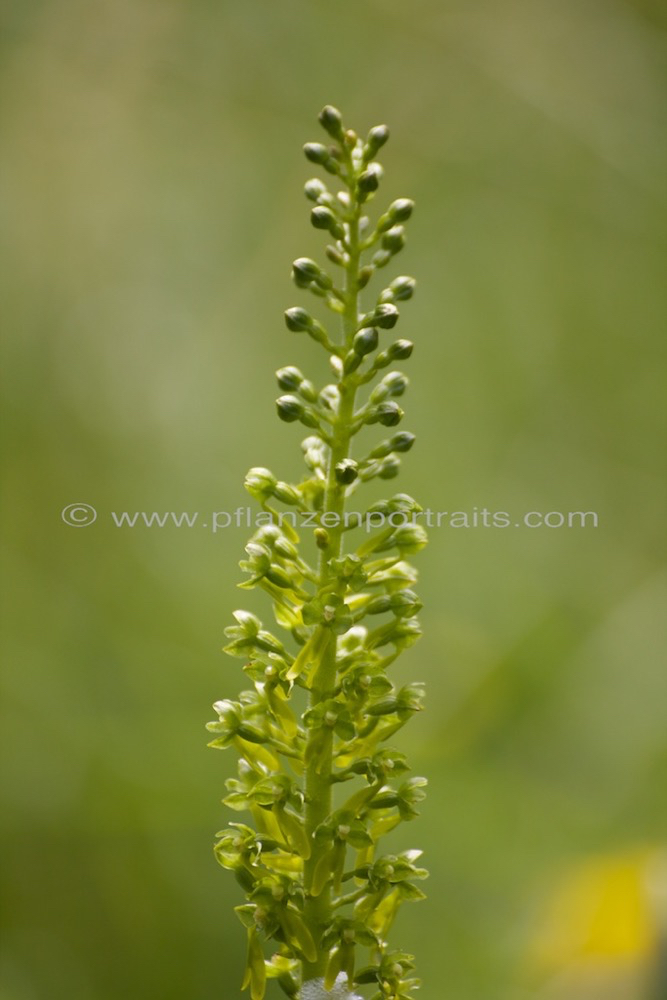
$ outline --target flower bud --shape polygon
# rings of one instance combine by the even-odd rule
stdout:
[[[382,237],[382,245],[383,249],[388,250],[391,254],[395,254],[401,250],[405,244],[405,235],[404,226],[397,225],[390,228]]]
[[[347,485],[353,482],[358,476],[358,464],[353,460],[348,458],[337,463],[335,467],[335,473],[337,481],[341,484]]]
[[[275,545],[276,541],[281,537],[281,530],[279,526],[275,524],[267,524],[260,527],[254,535],[253,538],[256,542],[263,543],[267,543],[271,546]]]
[[[392,257],[391,251],[384,249],[380,249],[374,253],[372,259],[373,266],[378,269],[387,265],[390,261]]]
[[[375,386],[370,395],[371,402],[376,403],[381,401],[390,396],[394,397],[403,395],[409,383],[408,378],[402,373],[394,371],[388,374]]]
[[[340,393],[338,387],[334,384],[328,384],[321,389],[318,398],[318,404],[324,409],[333,413],[337,412],[340,402]]]
[[[364,327],[357,332],[353,340],[352,348],[354,352],[362,357],[376,349],[378,345],[378,332],[376,328],[372,327]]]
[[[403,412],[395,401],[391,400],[381,402],[371,410],[369,415],[371,418],[366,422],[378,422],[385,426],[394,426],[399,423],[403,416]]]
[[[299,505],[302,501],[301,495],[297,489],[291,485],[281,481],[277,481],[274,489],[273,494],[276,499],[288,505]]]
[[[360,269],[357,279],[357,287],[361,290],[366,286],[372,277],[375,269],[372,265],[366,265]]]
[[[325,252],[328,259],[339,266],[345,266],[348,262],[348,258],[346,254],[340,251],[336,246],[329,245],[325,248]]]
[[[292,269],[292,277],[298,287],[307,287],[312,281],[316,281],[321,272],[321,268],[312,260],[306,257],[297,259],[293,262]]]
[[[359,177],[357,184],[360,196],[360,200],[365,200],[362,196],[366,196],[374,192],[378,189],[380,181],[383,175],[383,170],[380,164],[376,163],[371,163]]]
[[[392,451],[392,440],[386,438],[373,448],[369,453],[366,461],[383,458],[389,455]]]
[[[331,210],[324,206],[317,206],[311,210],[311,224],[317,229],[329,231],[334,238],[341,239],[345,236],[345,231],[342,225],[336,218]]]
[[[313,435],[308,437],[301,442],[301,447],[304,453],[304,460],[308,468],[314,470],[318,469],[323,470],[326,465],[325,445],[321,438]]]
[[[304,411],[304,406],[294,395],[285,395],[280,397],[276,401],[276,405],[279,418],[286,422],[293,422],[300,419]]]
[[[428,540],[426,532],[422,525],[415,523],[407,523],[398,526],[392,536],[385,542],[377,546],[376,551],[379,552],[395,547],[407,554],[413,554],[419,551],[426,545]]]
[[[304,380],[304,376],[299,369],[293,366],[287,366],[280,369],[276,372],[276,377],[280,388],[289,391],[296,391]]]
[[[400,301],[411,299],[414,294],[416,283],[414,278],[407,276],[399,276],[391,282],[389,288],[393,294],[393,300]]]
[[[391,608],[391,601],[390,596],[385,594],[386,595],[379,595],[375,597],[367,603],[364,609],[364,614],[371,615],[387,613]]]
[[[388,374],[383,378],[381,384],[385,385],[388,391],[389,395],[395,397],[403,395],[409,383],[407,376],[400,372],[396,371]]]
[[[304,187],[304,193],[309,200],[316,202],[323,196],[327,194],[327,189],[323,182],[317,178],[314,178],[307,181]]]
[[[411,449],[416,439],[412,433],[405,431],[396,433],[390,440],[391,450],[404,453]]]
[[[317,399],[317,392],[312,382],[304,378],[299,387],[298,392],[300,396],[308,402],[314,403]]]
[[[347,375],[355,371],[360,365],[362,361],[362,357],[353,350],[350,350],[345,356],[343,363],[343,373]]]
[[[321,550],[325,550],[329,544],[329,534],[325,528],[319,527],[315,529],[314,535],[317,547]]]
[[[389,455],[381,464],[377,474],[380,479],[387,480],[395,478],[399,474],[400,468],[400,459],[395,455]]]
[[[326,105],[319,114],[319,122],[328,134],[335,140],[340,142],[344,141],[344,132],[341,113],[334,106]]]
[[[396,324],[399,317],[399,312],[395,305],[388,303],[380,303],[376,308],[373,314],[373,323],[383,329],[392,329]]]
[[[309,329],[314,325],[314,320],[306,310],[300,307],[292,307],[285,311],[285,321],[288,329],[294,332],[301,332]]]
[[[308,160],[319,165],[323,165],[330,157],[330,152],[328,148],[321,143],[313,142],[309,142],[304,145],[303,150]]]
[[[370,129],[363,150],[363,159],[366,161],[373,159],[382,146],[386,143],[389,138],[389,128],[385,125],[379,125]]]
[[[413,351],[413,343],[407,340],[399,340],[388,346],[387,353],[392,360],[404,360],[410,357]]]
[[[369,399],[372,404],[376,404],[386,399],[389,395],[389,389],[381,382],[374,387],[370,394]]]
[[[336,158],[341,155],[338,150],[334,147],[329,148],[320,143],[314,142],[304,144],[304,153],[309,160],[322,166],[331,174],[340,174],[340,168]]]
[[[263,467],[253,467],[248,472],[245,478],[244,485],[247,491],[253,496],[261,501],[265,500],[272,495],[276,482],[276,477],[267,469]]]
[[[387,213],[392,220],[392,224],[399,222],[407,221],[412,214],[414,207],[414,201],[405,198],[396,200],[390,205]]]

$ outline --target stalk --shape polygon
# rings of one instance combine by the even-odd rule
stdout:
[[[218,834],[214,854],[223,867],[233,872],[247,897],[235,910],[248,934],[244,983],[252,1000],[263,1000],[268,979],[274,978],[290,1000],[312,1000],[329,995],[354,1000],[367,984],[376,1000],[408,1000],[417,985],[412,957],[389,946],[388,933],[403,902],[424,898],[414,882],[428,875],[417,863],[421,851],[381,854],[380,840],[400,823],[416,817],[426,779],[404,777],[409,768],[403,754],[389,742],[421,707],[422,685],[416,682],[396,689],[387,672],[396,657],[419,637],[419,599],[411,588],[417,574],[405,558],[426,544],[418,503],[401,492],[368,508],[362,539],[345,520],[347,497],[371,478],[392,479],[415,437],[400,431],[374,445],[365,457],[351,458],[352,439],[367,425],[394,428],[404,414],[397,402],[409,382],[400,371],[379,374],[393,362],[409,358],[412,343],[399,339],[380,349],[380,335],[396,326],[398,303],[413,297],[414,279],[400,275],[381,291],[369,313],[361,313],[360,290],[402,249],[413,202],[399,198],[372,224],[363,214],[379,185],[383,170],[374,158],[389,136],[385,125],[371,129],[365,141],[343,126],[340,113],[328,105],[319,120],[334,144],[307,143],[304,152],[344,186],[336,196],[317,178],[306,183],[313,225],[333,238],[326,255],[343,276],[341,289],[326,270],[308,257],[294,261],[292,279],[340,318],[341,342],[331,338],[325,325],[300,306],[286,310],[287,329],[306,334],[328,352],[335,381],[319,390],[293,365],[276,372],[283,394],[276,402],[279,418],[288,423],[301,422],[310,432],[302,444],[307,474],[298,485],[279,481],[267,467],[253,467],[244,484],[262,508],[241,566],[248,578],[240,587],[262,589],[272,601],[274,616],[286,639],[279,639],[250,611],[236,610],[224,652],[243,658],[253,689],[214,704],[218,719],[208,724],[214,749],[234,748],[239,756],[238,777],[227,780],[225,804],[237,812],[247,811],[253,826],[235,821]],[[300,550],[299,517],[311,529],[320,554],[313,568]],[[307,708],[300,716],[295,708],[294,687],[307,692]],[[340,808],[333,809],[333,785],[342,783],[347,793]],[[371,391],[359,405],[357,396],[366,384]],[[288,518],[274,503],[286,505]]]
[[[305,757],[314,756],[306,771],[305,790],[305,830],[314,845],[311,857],[304,863],[304,886],[306,894],[304,920],[315,941],[320,939],[331,920],[331,887],[327,884],[317,898],[310,895],[314,872],[322,859],[322,850],[313,839],[316,830],[332,811],[332,787],[333,733],[328,734],[326,743],[316,758],[313,753],[317,732],[312,731]],[[332,522],[337,521],[329,533],[329,545],[319,555],[318,587],[321,591],[331,580],[330,560],[339,558],[342,550],[343,518],[345,510],[345,486],[336,478],[336,466],[350,456],[351,433],[357,388],[356,378],[341,374],[339,379],[340,407],[333,426],[332,445],[327,464],[327,482],[324,509]],[[344,310],[342,326],[345,352],[349,351],[358,325],[359,216],[360,209],[355,196],[354,184],[350,181],[348,189],[352,206],[349,222],[349,261],[345,268]],[[337,637],[328,646],[315,673],[309,700],[309,710],[332,697],[335,687]],[[325,975],[328,954],[322,950],[315,962],[303,962],[303,981]],[[348,168],[352,177],[352,161],[348,156]]]

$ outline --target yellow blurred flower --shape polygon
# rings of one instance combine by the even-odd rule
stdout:
[[[608,986],[619,986],[622,981],[632,984],[632,996],[649,996],[644,991],[657,961],[660,945],[664,946],[667,929],[667,850],[652,848],[643,848],[616,855],[593,858],[566,874],[551,896],[534,941],[532,952],[534,967],[546,982],[549,996],[588,997],[603,995]]]

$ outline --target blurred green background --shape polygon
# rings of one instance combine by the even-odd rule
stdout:
[[[382,199],[413,196],[419,205],[395,273],[416,274],[420,293],[403,311],[401,334],[415,340],[405,426],[419,435],[398,484],[434,510],[598,511],[598,528],[439,529],[419,559],[425,638],[404,659],[396,675],[428,682],[428,712],[406,730],[401,745],[432,786],[421,820],[403,830],[403,846],[422,845],[431,874],[428,902],[402,912],[393,941],[418,955],[424,1000],[646,999],[661,919],[656,862],[667,830],[667,696],[660,635],[664,485],[661,469],[664,317],[664,6],[651,0],[342,0],[336,3],[205,0],[12,0],[4,5],[0,86],[3,97],[4,509],[3,942],[2,1000],[231,1000],[239,995],[244,934],[231,910],[241,893],[211,857],[212,834],[228,820],[219,802],[234,760],[205,748],[209,703],[242,687],[240,664],[218,653],[234,607],[265,607],[234,590],[246,533],[181,527],[118,529],[110,511],[231,511],[247,502],[241,483],[249,465],[268,465],[284,479],[300,475],[299,431],[274,419],[274,368],[293,362],[320,376],[318,350],[284,330],[281,310],[303,300],[289,282],[291,259],[321,252],[300,189],[313,170],[299,151],[304,140],[319,139],[316,114],[331,101],[359,131],[383,121],[392,129]],[[89,528],[67,527],[59,511],[73,501],[94,504],[100,516]],[[574,872],[598,872],[573,902],[553,903]],[[605,876],[604,859],[627,859],[635,881]],[[604,900],[613,896],[629,927],[624,939]],[[601,911],[612,929],[585,930]],[[583,924],[569,945],[561,929]]]

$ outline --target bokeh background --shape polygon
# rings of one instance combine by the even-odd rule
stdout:
[[[232,609],[249,601],[235,590],[245,533],[181,527],[118,529],[110,511],[232,511],[247,500],[240,483],[248,466],[269,464],[283,479],[300,475],[299,431],[274,419],[274,369],[291,362],[322,376],[317,349],[283,329],[281,310],[302,300],[288,280],[291,259],[320,251],[300,189],[313,170],[299,152],[303,141],[319,138],[316,113],[331,101],[359,131],[384,121],[392,128],[382,197],[413,196],[419,205],[395,273],[416,274],[420,293],[403,311],[402,334],[416,341],[405,426],[419,435],[398,485],[435,510],[597,511],[598,528],[440,528],[420,558],[425,638],[404,657],[396,676],[428,682],[428,710],[402,737],[415,771],[430,777],[430,796],[420,821],[404,829],[403,846],[422,845],[430,871],[429,902],[403,910],[393,940],[418,955],[424,1000],[658,1000],[665,913],[664,846],[667,827],[667,695],[659,629],[664,518],[662,367],[664,332],[664,6],[652,0],[344,0],[333,3],[263,0],[8,0],[1,34],[4,428],[3,932],[2,1000],[234,1000],[242,974],[243,932],[231,910],[241,893],[211,857],[213,835],[227,820],[219,801],[234,760],[204,748],[211,702],[241,689],[240,664],[219,653]],[[94,504],[99,519],[87,528],[68,527],[59,512],[73,501]]]

